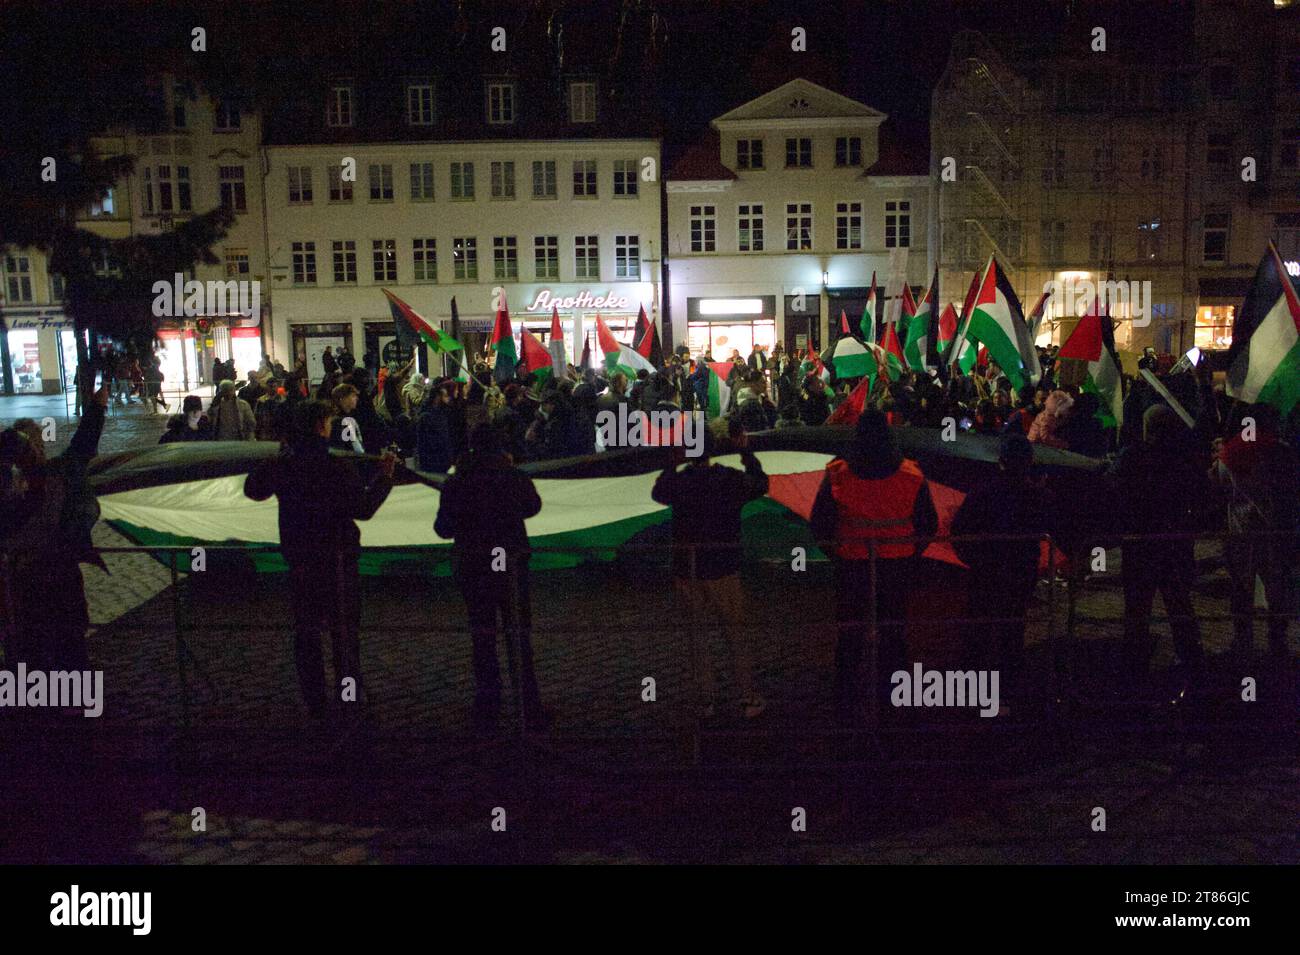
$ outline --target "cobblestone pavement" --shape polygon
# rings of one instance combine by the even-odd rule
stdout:
[[[1170,704],[1178,688],[1164,625],[1151,685],[1125,688],[1116,648],[1122,611],[1116,563],[1084,586],[1060,682],[1048,646],[1048,607],[1058,638],[1065,628],[1064,590],[1041,586],[1031,617],[1027,680],[1034,692],[1005,719],[892,710],[876,737],[836,733],[827,704],[833,667],[832,580],[822,564],[795,578],[784,563],[747,565],[743,578],[754,609],[757,676],[770,708],[750,724],[728,705],[702,726],[695,721],[682,616],[668,599],[666,568],[655,562],[619,562],[533,575],[534,636],[538,679],[555,724],[544,737],[475,737],[467,720],[472,682],[463,606],[446,578],[366,578],[363,587],[364,714],[314,724],[298,703],[283,579],[219,561],[173,588],[162,564],[146,554],[107,555],[108,572],[85,569],[93,622],[91,661],[105,672],[106,708],[100,720],[69,719],[49,736],[0,737],[0,750],[13,757],[0,805],[0,856],[198,864],[470,862],[1299,862],[1300,772],[1296,768],[1294,664],[1227,663],[1226,578],[1206,547],[1196,605],[1214,664],[1207,693]],[[921,620],[909,634],[914,657],[940,669],[954,659],[955,637],[945,594],[937,590],[912,608]],[[1241,701],[1241,676],[1258,678],[1258,703]],[[112,547],[121,537],[101,525],[95,542]],[[806,812],[806,832],[790,828],[795,808]],[[1106,831],[1092,830],[1097,807],[1106,810]],[[643,699],[645,677],[655,679],[655,701]],[[195,809],[202,808],[207,828],[195,832]],[[728,659],[714,634],[715,659]]]

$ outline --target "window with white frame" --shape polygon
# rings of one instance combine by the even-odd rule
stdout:
[[[786,250],[791,251],[811,251],[813,242],[813,208],[811,203],[786,203]]]
[[[905,248],[910,247],[910,200],[887,200],[885,204],[885,248]]]
[[[487,120],[489,124],[498,125],[512,124],[515,120],[515,86],[514,82],[492,81],[487,84]]]
[[[143,180],[142,193],[143,205],[145,213],[153,213],[155,210],[155,203],[153,177],[153,171],[151,167],[145,166],[142,171],[142,182]]]
[[[491,198],[496,199],[514,199],[516,195],[515,190],[515,165],[513,161],[495,161],[490,164],[491,186]]]
[[[862,202],[837,202],[836,207],[836,250],[862,250]]]
[[[456,200],[473,200],[475,196],[474,167],[473,162],[451,162],[451,199]]]
[[[578,198],[595,198],[597,194],[597,162],[593,160],[578,160],[573,163],[573,197]]]
[[[219,100],[214,105],[214,119],[213,132],[238,132],[241,128],[241,113],[238,106],[228,100]]]
[[[391,164],[385,163],[383,164],[369,164],[369,193],[371,201],[390,201],[394,198],[393,179],[393,168]]]
[[[30,257],[21,255],[7,255],[5,259],[6,285],[7,300],[11,303],[31,303],[33,299]]]
[[[177,198],[178,210],[184,212],[192,211],[192,193],[190,173],[190,167],[186,165],[176,166],[177,176]]]
[[[856,167],[862,165],[862,142],[860,137],[837,137],[835,145],[835,163],[837,167]]]
[[[417,126],[434,125],[434,86],[429,83],[409,83],[407,87],[407,117],[408,125]]]
[[[327,169],[329,188],[329,202],[351,202],[353,198],[353,183],[342,178],[342,165],[329,165]]]
[[[518,279],[517,239],[513,236],[499,236],[493,238],[493,256],[494,278],[498,280]]]
[[[356,284],[358,280],[357,265],[356,244],[354,240],[333,240],[332,245],[334,284]]]
[[[599,279],[599,264],[598,235],[580,235],[575,237],[575,278],[580,279]]]
[[[557,185],[556,162],[552,160],[532,162],[533,185],[532,194],[533,198],[557,198]]]
[[[326,124],[331,127],[351,127],[353,123],[353,87],[348,83],[340,82],[330,86],[327,99]]]
[[[624,160],[615,160],[613,164],[614,169],[613,180],[613,193],[615,197],[636,197],[638,192],[637,159],[626,159]]]
[[[398,276],[395,239],[377,239],[372,241],[372,253],[373,277],[376,282],[396,282]]]
[[[690,252],[716,252],[716,207],[712,205],[691,205],[689,209]]]
[[[291,246],[293,283],[297,285],[315,285],[317,282],[315,242],[293,242]]]
[[[312,171],[310,166],[289,166],[288,171],[288,201],[291,205],[296,204],[309,204],[313,200],[312,177]]]
[[[478,280],[477,255],[477,245],[476,238],[470,237],[454,237],[452,246],[453,254],[454,276],[455,280],[473,282]]]
[[[430,162],[417,162],[409,164],[410,186],[410,193],[412,201],[430,201],[434,199],[434,164]]]
[[[740,204],[738,208],[738,251],[743,252],[759,252],[764,250],[764,209],[762,204]]]
[[[63,302],[66,296],[66,285],[64,276],[53,272],[49,272],[50,290],[50,298],[52,302],[58,303]]]
[[[240,165],[221,165],[219,169],[219,179],[220,199],[223,207],[237,213],[247,212],[246,200],[244,166]]]
[[[537,280],[551,279],[558,280],[559,276],[558,253],[558,236],[535,236],[534,241],[535,276]]]
[[[414,267],[414,280],[418,282],[435,283],[437,279],[436,239],[431,237],[412,239]]]
[[[570,123],[595,123],[597,118],[597,84],[593,81],[570,81],[569,86],[569,107]]]
[[[640,279],[639,235],[615,235],[615,252],[616,278]]]
[[[738,139],[736,144],[737,168],[747,170],[763,170],[764,166],[763,139]]]
[[[225,248],[223,257],[225,277],[229,279],[242,279],[247,277],[250,273],[249,251],[245,248]]]

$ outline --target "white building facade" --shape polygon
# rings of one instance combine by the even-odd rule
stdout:
[[[674,342],[688,342],[693,355],[709,348],[719,359],[735,348],[747,356],[755,344],[782,344],[801,351],[827,341],[828,325],[844,311],[856,327],[873,276],[895,296],[905,281],[917,290],[930,282],[926,239],[928,153],[882,156],[879,140],[884,113],[800,78],[790,82],[712,121],[716,135],[676,163],[668,178],[668,279]]]
[[[385,362],[401,356],[384,288],[408,303],[437,329],[452,332],[452,299],[458,311],[460,336],[471,355],[481,355],[502,294],[517,332],[522,323],[545,339],[551,328],[552,305],[558,310],[571,361],[575,361],[588,334],[595,352],[594,319],[598,313],[617,333],[630,333],[641,306],[651,315],[658,311],[661,202],[658,141],[648,139],[493,140],[489,141],[287,145],[268,146],[267,221],[273,308],[270,352],[287,365],[305,359],[314,380],[321,376],[320,355],[327,346],[348,348],[361,362],[368,352]]]

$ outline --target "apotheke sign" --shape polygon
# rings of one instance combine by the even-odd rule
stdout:
[[[587,289],[582,290],[575,296],[558,296],[553,294],[550,289],[540,289],[533,301],[525,307],[527,312],[549,311],[553,308],[562,310],[585,309],[608,309],[621,310],[630,308],[631,300],[628,296],[617,294],[611,291],[594,295]]]

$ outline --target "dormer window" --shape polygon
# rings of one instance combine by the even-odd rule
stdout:
[[[239,107],[228,101],[218,101],[214,108],[214,131],[221,132],[238,132],[241,127],[241,116]]]
[[[408,124],[414,126],[426,126],[434,124],[434,88],[432,83],[410,83],[407,87],[407,104]]]
[[[515,83],[507,81],[492,81],[487,84],[487,122],[492,125],[506,125],[515,123]]]
[[[594,123],[597,119],[597,107],[596,103],[597,85],[595,81],[570,81],[569,86],[569,117],[571,123]]]
[[[340,82],[331,85],[328,93],[326,122],[329,127],[351,127],[354,123],[354,91],[352,85],[348,82]]]

